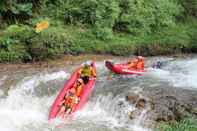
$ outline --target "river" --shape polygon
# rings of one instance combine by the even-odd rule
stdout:
[[[110,81],[107,77],[108,75],[108,71],[105,67],[103,61],[105,57],[99,59],[96,64],[98,76],[97,81],[88,101],[83,109],[75,114],[72,121],[69,120],[62,122],[59,118],[52,123],[48,124],[48,116],[50,108],[59,90],[63,87],[64,83],[69,77],[78,64],[85,60],[83,59],[74,64],[68,64],[65,66],[58,66],[54,68],[41,68],[37,67],[21,69],[14,68],[13,70],[0,71],[0,130],[3,131],[149,131],[153,130],[145,123],[146,115],[146,109],[136,118],[131,120],[128,116],[128,112],[137,108],[133,105],[128,103],[125,99],[125,94],[129,91],[140,93],[143,87],[168,85],[181,88],[185,88],[193,90],[197,90],[197,56],[183,58],[181,57],[176,58],[172,57],[151,57],[146,59],[146,71],[144,75],[139,77],[135,76],[114,76]],[[159,60],[164,63],[161,69],[154,69],[150,68],[151,64]],[[115,61],[120,61],[126,58],[117,57]],[[111,60],[113,57],[110,57]]]

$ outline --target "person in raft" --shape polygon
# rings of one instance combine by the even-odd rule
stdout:
[[[61,106],[59,111],[58,114],[59,115],[63,114],[64,112],[64,116],[65,116],[71,113],[74,107],[78,102],[79,101],[77,95],[76,96],[76,92],[75,88],[71,88],[69,92],[64,96],[64,100],[58,105]]]
[[[74,85],[74,88],[76,92],[76,96],[79,98],[83,88],[84,84],[83,80],[81,78],[77,79],[77,80]]]
[[[144,70],[144,57],[140,56],[136,56],[138,57],[127,62],[127,68],[130,69]]]
[[[161,61],[157,61],[157,63],[153,64],[152,67],[154,69],[161,69],[162,63]]]
[[[80,74],[80,78],[83,80],[84,84],[87,84],[89,80],[89,78],[94,77],[96,77],[96,73],[92,66],[91,67],[91,62],[86,62],[83,66],[79,71],[78,73]]]

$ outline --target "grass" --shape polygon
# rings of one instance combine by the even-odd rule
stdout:
[[[164,123],[159,125],[159,128],[156,129],[156,131],[197,131],[197,119],[190,119],[192,118],[188,119],[182,120],[180,122],[176,122],[168,123],[169,124]]]

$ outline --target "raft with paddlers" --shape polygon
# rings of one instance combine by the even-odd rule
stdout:
[[[80,74],[87,65],[88,64],[82,65],[77,69],[76,70],[66,82],[64,86],[56,98],[51,108],[49,115],[49,120],[56,118],[59,114],[61,116],[59,117],[64,117],[64,113],[69,113],[68,116],[72,115],[75,112],[82,108],[86,102],[88,97],[92,90],[95,84],[96,80],[96,69],[95,62],[90,62],[89,65],[90,69],[93,70],[94,70],[94,75],[87,77],[89,76],[80,76],[83,74]],[[73,89],[78,86],[78,83],[82,83],[84,80],[85,77],[86,81],[85,83],[84,83],[82,88],[74,90],[76,89]],[[74,97],[78,98],[77,101],[72,99]],[[65,111],[62,114],[61,110]],[[72,107],[68,107],[71,105],[72,105]],[[69,112],[68,110],[69,108]]]
[[[115,65],[112,61],[108,60],[106,61],[105,62],[105,66],[111,71],[116,74],[127,75],[142,75],[144,73],[144,69],[140,69],[130,68],[129,69],[126,63],[116,64]]]

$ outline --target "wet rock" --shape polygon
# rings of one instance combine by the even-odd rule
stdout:
[[[151,120],[158,121],[170,121],[183,119],[183,118],[191,116],[196,116],[197,118],[197,95],[197,90],[189,90],[180,88],[168,87],[151,87],[147,88],[144,88],[143,93],[143,95],[150,99],[149,104],[153,105],[152,106],[152,107],[147,114],[147,118]]]
[[[137,110],[132,110],[134,111],[130,111],[129,114],[128,114],[130,119],[134,119],[138,116],[140,115],[141,111]]]
[[[144,109],[146,104],[146,100],[144,98],[140,98],[136,103],[136,107],[139,109]]]
[[[196,114],[197,116],[197,107],[196,107],[192,109],[192,113]]]
[[[128,93],[130,94],[126,96],[126,100],[133,104],[135,104],[137,101],[139,97],[139,95],[134,93]]]
[[[131,104],[136,107],[136,109],[131,111],[130,111],[128,115],[130,119],[134,119],[138,117],[142,112],[144,108],[145,110],[146,102],[145,98],[141,98],[141,96],[139,94],[135,93],[128,93],[130,94],[126,96],[126,100],[130,102],[130,104]]]

